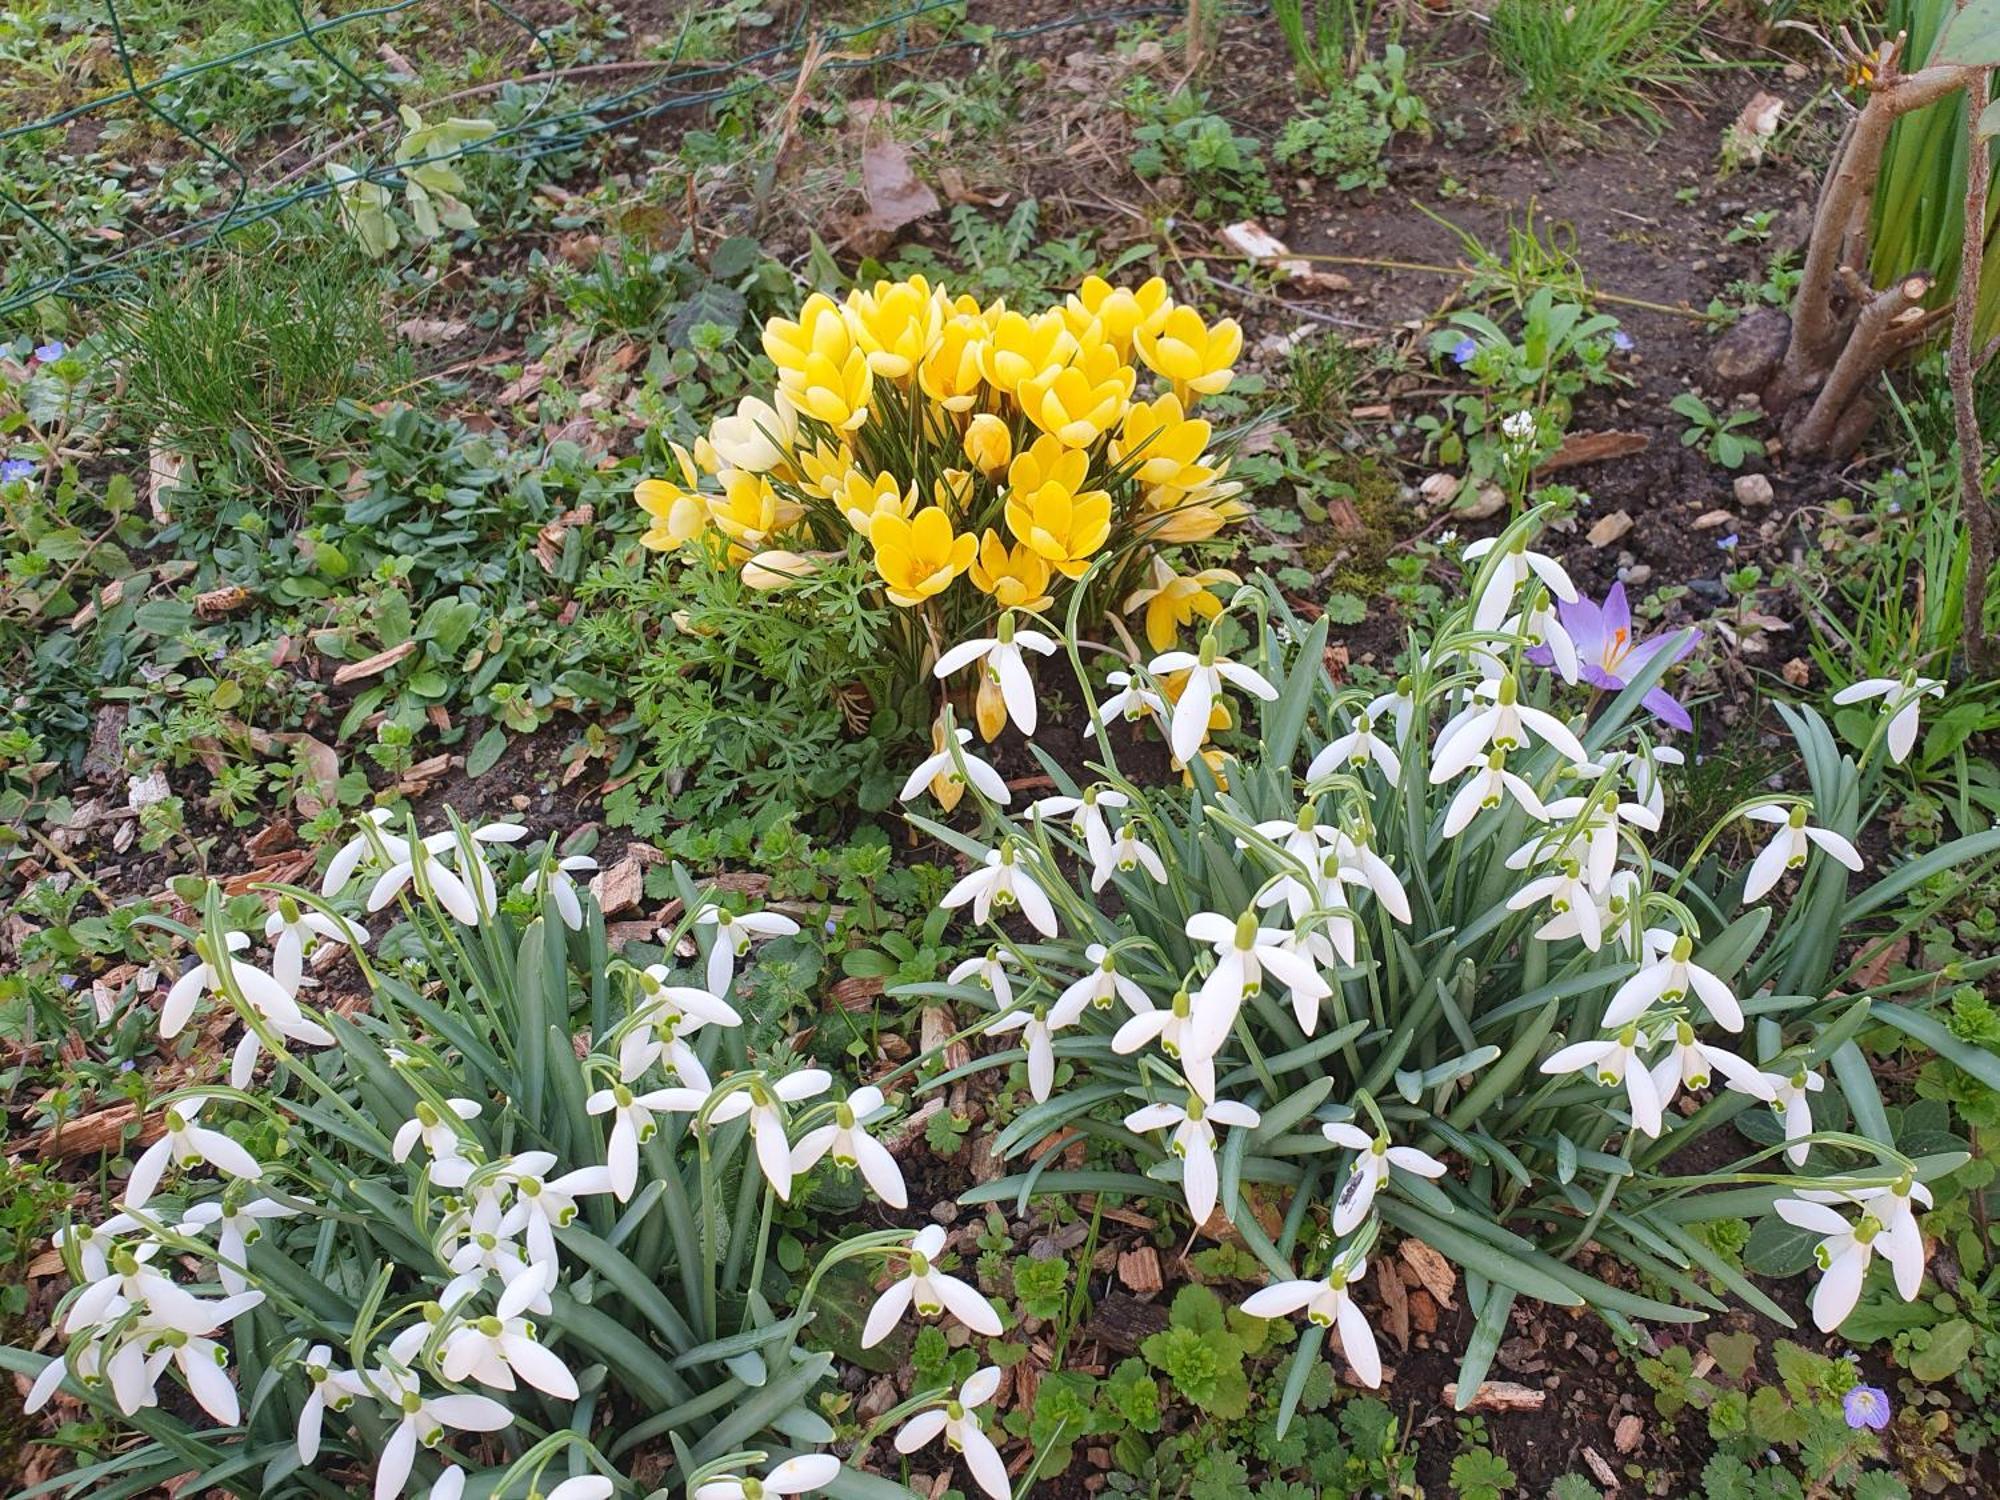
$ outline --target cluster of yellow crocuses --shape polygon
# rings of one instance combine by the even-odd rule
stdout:
[[[1033,313],[956,296],[915,276],[852,291],[842,303],[815,292],[792,317],[769,320],[761,341],[778,374],[770,399],[746,397],[688,450],[674,445],[679,475],[641,481],[635,496],[653,522],[642,540],[658,551],[699,546],[706,558],[739,567],[747,583],[766,590],[801,580],[853,547],[871,560],[888,601],[921,617],[933,650],[976,634],[1004,609],[1047,612],[1085,575],[1103,604],[1143,612],[1150,642],[1162,650],[1185,623],[1220,609],[1206,585],[1228,575],[1177,572],[1161,548],[1209,539],[1245,512],[1209,422],[1193,414],[1195,403],[1228,387],[1243,343],[1239,326],[1175,303],[1159,277],[1130,289],[1091,276],[1062,303]]]

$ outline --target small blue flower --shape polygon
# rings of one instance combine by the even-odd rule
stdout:
[[[1731,533],[1719,539],[1716,544],[1719,549],[1727,552],[1735,550],[1739,543],[1739,534]]]
[[[36,464],[30,459],[8,459],[0,462],[0,483],[26,480],[32,478],[36,472]]]
[[[1869,1428],[1879,1431],[1887,1425],[1890,1415],[1889,1399],[1884,1389],[1866,1385],[1859,1385],[1849,1390],[1843,1397],[1842,1406],[1847,1425],[1852,1429]]]
[[[34,350],[34,358],[40,363],[52,363],[64,357],[68,351],[66,344],[59,340],[54,340]]]
[[[1622,353],[1630,353],[1635,346],[1633,339],[1622,329],[1612,331],[1610,339],[1613,348]]]
[[[1468,366],[1478,352],[1478,345],[1470,336],[1461,338],[1451,351],[1451,357],[1458,366],[1463,367]]]

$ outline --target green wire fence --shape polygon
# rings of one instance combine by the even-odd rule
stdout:
[[[101,0],[122,85],[39,119],[0,129],[0,251],[42,238],[29,275],[13,283],[0,270],[0,318],[43,301],[128,277],[163,257],[180,256],[337,191],[321,168],[333,157],[359,151],[374,137],[395,137],[400,103],[428,109],[499,90],[507,81],[540,86],[526,111],[477,144],[398,163],[386,151],[354,170],[365,180],[396,188],[407,170],[436,161],[502,156],[528,165],[663,115],[715,109],[752,90],[795,82],[813,50],[827,71],[885,66],[1055,31],[1181,12],[1177,5],[1145,4],[1072,13],[1013,28],[997,27],[934,41],[915,39],[915,24],[928,16],[962,16],[965,0],[913,0],[903,8],[858,25],[815,27],[809,0],[779,42],[725,61],[684,62],[691,24],[684,24],[669,56],[607,65],[557,66],[552,42],[534,22],[498,0],[485,0],[485,8],[520,30],[529,55],[548,65],[537,71],[430,99],[394,97],[344,61],[326,40],[410,10],[427,0],[395,0],[338,15],[308,18],[303,0],[284,0],[296,24],[291,31],[142,80],[118,0]],[[128,107],[144,113],[214,163],[232,184],[227,206],[180,224],[167,223],[143,201],[131,217],[135,228],[109,247],[84,247],[10,190],[3,159],[9,144]],[[187,80],[274,54],[301,51],[314,54],[351,81],[376,112],[363,125],[281,172],[275,163],[253,165],[181,117],[162,99]],[[613,72],[641,72],[642,81],[554,109],[566,82]],[[866,55],[845,54],[844,46],[868,39]]]

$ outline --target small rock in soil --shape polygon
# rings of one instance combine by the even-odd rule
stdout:
[[[1737,477],[1732,487],[1737,504],[1750,508],[1760,508],[1771,505],[1774,498],[1774,490],[1769,478],[1761,474],[1746,474]]]
[[[1586,539],[1591,547],[1600,549],[1610,546],[1630,532],[1634,524],[1633,520],[1627,512],[1621,509],[1604,516],[1594,523],[1586,534]]]
[[[1734,519],[1731,512],[1718,508],[1705,511],[1692,522],[1693,528],[1699,530],[1710,530],[1731,524]]]
[[[1620,1454],[1629,1454],[1637,1450],[1643,1438],[1644,1422],[1638,1415],[1627,1415],[1619,1419],[1614,1430],[1614,1446]]]

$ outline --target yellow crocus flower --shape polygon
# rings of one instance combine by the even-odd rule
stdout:
[[[988,528],[982,537],[978,551],[970,567],[969,576],[975,587],[992,597],[1000,607],[1044,611],[1054,603],[1048,589],[1053,569],[1027,542],[1017,542],[1010,550],[996,530]]]
[[[708,444],[720,467],[758,473],[771,473],[787,465],[797,441],[797,410],[782,389],[771,404],[751,395],[743,398],[732,415],[718,417],[709,425]]]
[[[1021,383],[1017,395],[1024,411],[1038,427],[1071,448],[1086,448],[1121,421],[1131,400],[1138,375],[1110,343],[1100,338],[1093,338],[1082,346],[1069,364],[1051,367]]]
[[[1190,491],[1167,485],[1150,490],[1146,496],[1147,514],[1139,529],[1148,540],[1183,544],[1207,540],[1249,513],[1247,507],[1234,498],[1241,490],[1241,484],[1219,478]]]
[[[946,311],[941,289],[934,290],[920,274],[900,282],[878,281],[871,293],[856,287],[846,299],[845,308],[850,326],[874,374],[894,380],[906,379],[936,341]]]
[[[918,381],[927,397],[954,413],[969,411],[977,402],[984,383],[983,354],[991,333],[984,317],[976,313],[954,315],[945,321],[936,340],[918,367]]]
[[[1114,286],[1100,276],[1090,275],[1066,301],[1064,309],[1066,324],[1081,339],[1093,322],[1122,357],[1129,358],[1136,332],[1142,327],[1156,332],[1165,321],[1173,306],[1165,279],[1155,276],[1135,290]]]
[[[891,473],[883,471],[872,480],[860,469],[850,469],[831,497],[855,531],[865,538],[870,538],[875,520],[884,514],[906,519],[916,508],[917,494],[914,483],[905,492]]]
[[[1073,358],[1081,345],[1068,329],[1060,309],[1051,308],[1031,318],[1014,311],[1003,311],[990,319],[991,337],[981,352],[983,372],[989,385],[1003,394],[1012,395],[1028,380]]]
[[[1108,539],[1111,515],[1111,497],[1102,490],[1082,491],[1088,464],[1087,455],[1079,449],[1063,448],[1055,437],[1045,434],[1011,464],[1004,513],[1008,530],[1061,573],[1074,580],[1088,570],[1089,559]]]
[[[1109,451],[1114,464],[1136,457],[1135,477],[1141,484],[1191,490],[1216,479],[1218,471],[1202,462],[1213,430],[1206,420],[1185,417],[1183,402],[1171,391],[1150,402],[1134,402],[1126,413],[1119,435],[1114,438]]]
[[[1157,329],[1137,328],[1133,339],[1139,356],[1150,369],[1172,382],[1184,399],[1191,393],[1214,395],[1226,389],[1233,376],[1233,366],[1242,348],[1242,330],[1235,320],[1224,318],[1210,328],[1191,307],[1174,306]]]
[[[801,513],[801,507],[779,495],[765,476],[742,470],[727,470],[722,475],[723,495],[709,498],[710,511],[717,525],[736,545],[735,550],[742,553],[760,547],[768,537],[790,525]]]
[[[921,510],[911,519],[889,514],[877,515],[870,530],[877,570],[885,582],[890,601],[901,606],[913,606],[939,593],[971,565],[978,543],[970,533],[955,536],[945,511],[934,506]]]
[[[933,480],[933,504],[944,509],[949,517],[959,520],[964,518],[970,510],[976,482],[974,475],[968,470],[947,467]]]
[[[747,586],[762,593],[785,587],[818,572],[825,555],[804,554],[788,550],[774,549],[757,553],[742,565],[741,576]]]
[[[1006,423],[997,416],[990,413],[980,413],[973,417],[967,427],[963,439],[963,450],[967,459],[989,478],[1005,469],[1012,458],[1012,438]]]
[[[1164,558],[1156,554],[1152,560],[1149,584],[1129,594],[1120,607],[1127,614],[1144,609],[1147,639],[1157,653],[1169,650],[1175,642],[1180,629],[1193,623],[1197,617],[1212,620],[1222,614],[1222,601],[1209,590],[1213,585],[1238,585],[1241,581],[1237,574],[1222,568],[1205,569],[1191,575],[1178,575]]]
[[[656,551],[672,551],[701,532],[709,522],[708,498],[698,493],[699,474],[690,453],[680,443],[670,445],[681,472],[681,482],[650,478],[639,481],[634,490],[634,499],[651,519],[651,525],[641,538],[642,545]]]
[[[809,449],[802,449],[793,455],[793,464],[800,486],[810,493],[831,500],[838,500],[853,464],[851,452],[844,443],[837,444],[822,440]]]
[[[765,326],[762,337],[763,348],[777,368],[780,388],[802,412],[840,431],[852,431],[866,420],[873,376],[867,356],[838,305],[821,292],[807,298],[796,321],[773,318]]]

